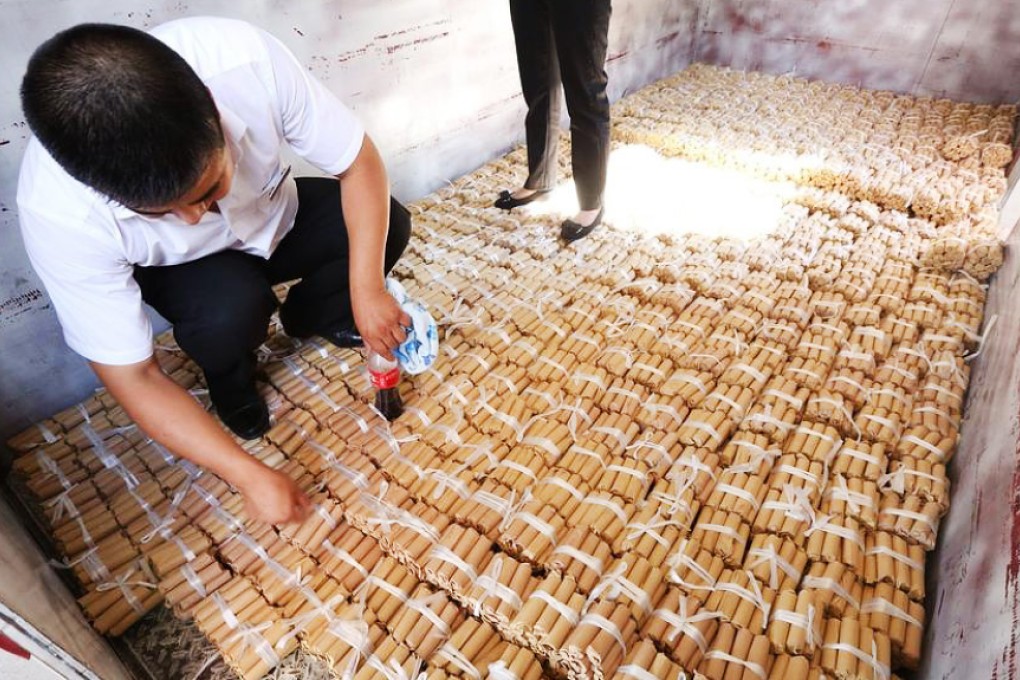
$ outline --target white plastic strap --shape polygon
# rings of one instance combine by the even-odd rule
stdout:
[[[611,571],[605,574],[592,590],[589,595],[587,601],[589,605],[603,596],[610,601],[616,601],[621,595],[625,596],[638,606],[646,615],[651,612],[653,604],[648,594],[625,576],[629,565],[625,562],[619,562]]]
[[[884,614],[903,621],[914,627],[923,628],[922,622],[894,604],[884,599],[876,597],[863,603],[861,609],[861,614],[873,613]]]
[[[619,645],[624,656],[626,657],[627,647],[620,631],[616,624],[612,621],[601,615],[593,612],[587,612],[578,625],[588,624],[597,627],[610,634]]]
[[[569,370],[562,364],[543,355],[536,359],[537,362],[547,364],[560,373],[564,378],[570,375]]]
[[[863,551],[865,548],[863,538],[859,532],[847,527],[835,523],[835,518],[829,515],[816,516],[810,527],[804,532],[806,537],[810,537],[810,535],[816,531],[832,534],[851,542],[858,546]]]
[[[499,462],[498,467],[503,467],[517,472],[533,481],[531,482],[537,481],[536,473],[528,467],[517,462],[509,458],[505,458]]]
[[[503,498],[490,492],[478,490],[471,497],[471,499],[503,516],[507,516],[514,502],[513,497],[509,498]]]
[[[95,587],[97,592],[104,592],[109,590],[118,589],[122,592],[124,598],[137,613],[141,615],[145,611],[141,602],[136,596],[131,588],[136,586],[143,587],[153,590],[158,589],[158,584],[142,580],[130,580],[131,575],[134,573],[133,567],[121,575],[113,578],[112,581],[101,583]]]
[[[809,650],[813,650],[817,641],[815,638],[815,606],[809,605],[807,614],[805,615],[789,610],[779,610],[774,613],[772,620],[785,623],[806,630],[806,635],[805,643]]]
[[[891,432],[894,439],[900,436],[900,428],[898,424],[894,422],[889,418],[870,413],[862,413],[858,416],[863,419],[878,423],[881,426],[887,429]]]
[[[203,599],[207,597],[207,591],[204,583],[195,571],[191,565],[186,563],[179,568],[179,572],[197,594]]]
[[[622,524],[626,525],[627,520],[627,516],[622,508],[617,504],[607,499],[596,496],[587,496],[582,503],[597,505],[606,509],[613,513],[619,520]]]
[[[769,377],[764,373],[748,363],[743,362],[730,367],[729,370],[736,370],[748,374],[757,383],[764,383]]]
[[[708,393],[708,388],[703,381],[698,378],[697,376],[687,372],[681,372],[673,375],[669,380],[693,385],[699,393],[704,394]]]
[[[670,520],[657,516],[647,523],[633,522],[627,525],[626,529],[630,530],[626,537],[630,541],[638,540],[642,535],[647,535],[662,546],[668,550],[671,544],[662,534],[662,530],[670,526],[681,527],[680,523],[674,520]]]
[[[69,518],[75,518],[80,517],[80,511],[70,497],[70,493],[76,485],[73,484],[59,494],[43,503],[43,506],[51,510],[50,521],[52,526],[56,526],[65,515]]]
[[[43,423],[37,423],[36,427],[42,436],[44,440],[47,444],[52,444],[60,439]]]
[[[471,494],[469,486],[460,478],[444,470],[436,468],[427,468],[422,470],[419,476],[422,478],[431,477],[435,482],[435,487],[432,492],[431,496],[433,500],[439,499],[444,494],[447,489],[454,492],[461,499],[468,498]]]
[[[836,595],[841,598],[854,609],[859,609],[860,605],[858,600],[836,580],[828,577],[805,576],[802,581],[801,586],[802,589],[816,589],[832,591]]]
[[[740,665],[762,680],[767,680],[767,674],[765,670],[761,665],[742,658],[737,657],[720,650],[711,650],[704,655],[703,659],[719,659],[729,663]]]
[[[639,470],[616,464],[611,464],[606,466],[606,470],[633,477],[643,484],[646,482],[647,476],[645,473]]]
[[[282,360],[284,364],[304,387],[312,394],[316,395],[335,413],[339,411],[342,407],[330,398],[329,395],[322,391],[322,387],[304,375],[301,368],[296,364],[292,358],[287,357]]]
[[[601,390],[605,390],[605,381],[600,375],[581,372],[579,371],[575,371],[570,381],[581,382],[589,382],[594,384]]]
[[[475,608],[475,615],[480,617],[482,604],[489,596],[494,596],[515,610],[519,610],[523,604],[519,595],[508,586],[499,582],[503,564],[502,559],[494,559],[488,571],[475,581],[474,586],[484,589],[477,600]]]
[[[680,424],[684,418],[676,408],[670,404],[664,404],[653,402],[649,402],[644,404],[643,403],[643,408],[653,413],[665,413],[672,419],[674,423]]]
[[[491,680],[521,680],[518,676],[507,667],[505,662],[501,660],[488,664],[488,678]]]
[[[367,593],[369,588],[374,587],[387,593],[400,601],[402,604],[407,605],[408,601],[407,595],[398,587],[390,583],[384,579],[374,574],[370,574],[357,589],[362,592]]]
[[[878,457],[867,452],[854,448],[855,444],[853,441],[841,447],[840,453],[859,460],[863,461],[867,464],[871,465],[880,466],[881,462]]]
[[[553,555],[558,554],[562,554],[583,564],[587,567],[601,576],[604,566],[602,560],[597,557],[584,552],[574,546],[566,545],[558,545],[552,552]]]
[[[880,663],[877,657],[877,646],[873,641],[872,645],[873,647],[871,655],[869,655],[854,645],[843,643],[832,643],[823,645],[823,649],[847,652],[859,660],[872,668],[875,680],[889,680],[891,673],[890,667]]]
[[[271,626],[273,622],[266,622],[253,626],[247,623],[240,623],[236,628],[234,633],[224,641],[223,646],[228,649],[231,644],[240,640],[242,644],[242,653],[248,649],[253,649],[257,655],[267,666],[271,668],[279,664],[280,660],[272,646],[262,633]]]
[[[527,436],[522,439],[520,444],[533,446],[546,452],[552,458],[558,458],[560,454],[560,449],[552,439],[542,436]],[[534,477],[533,472],[530,476]]]
[[[549,484],[560,488],[564,490],[577,501],[580,502],[584,500],[584,494],[568,481],[558,476],[548,476],[539,481],[538,484]]]
[[[869,397],[870,399],[876,396],[886,396],[891,398],[900,403],[905,409],[909,404],[909,402],[901,392],[885,387],[871,390]]]
[[[446,546],[439,544],[435,544],[432,548],[426,559],[435,559],[452,565],[458,570],[468,576],[469,581],[474,582],[478,580],[478,575],[473,567],[459,556],[451,549]]]
[[[220,611],[221,617],[226,625],[231,629],[235,629],[239,626],[239,621],[233,611],[219,592],[212,593],[212,599]]]
[[[818,372],[810,370],[806,368],[800,367],[789,367],[785,370],[788,372],[797,375],[804,375],[814,379],[815,380],[821,380],[821,376]]]
[[[537,590],[532,593],[530,597],[541,600],[551,607],[573,627],[578,625],[579,620],[579,614],[564,603],[559,601],[551,594],[542,590]]]
[[[859,382],[850,377],[839,374],[829,378],[827,382],[836,383],[842,382],[847,384],[861,392],[867,392],[866,388]]]
[[[866,551],[865,555],[884,555],[889,557],[894,560],[898,561],[914,570],[923,570],[924,564],[920,561],[912,559],[908,554],[901,553],[890,547],[878,545],[876,545]]]
[[[793,395],[788,395],[780,389],[775,389],[774,387],[765,390],[764,397],[772,397],[788,404],[799,411],[804,408],[804,399],[799,399]]]
[[[707,401],[713,398],[729,406],[731,410],[737,414],[742,415],[745,409],[745,407],[738,402],[727,395],[722,393],[715,393],[705,400]],[[706,404],[705,408],[708,408]]]
[[[621,448],[625,448],[629,442],[629,438],[623,430],[619,428],[610,426],[597,426],[591,428],[591,432],[604,434],[615,439]]]
[[[802,469],[793,465],[783,464],[776,468],[776,473],[786,473],[793,477],[801,479],[817,487],[821,485],[819,478],[814,474],[807,470]]]
[[[722,534],[738,542],[746,540],[734,529],[729,526],[711,523],[710,523],[696,525],[695,530],[700,529],[704,531],[710,531]]]
[[[928,517],[927,515],[904,509],[890,507],[881,510],[881,513],[897,516],[905,517],[924,524],[930,531],[933,535],[937,533],[937,522]]]
[[[689,496],[692,501],[694,496],[691,487],[696,479],[696,475],[690,475],[678,481],[675,476],[671,481],[678,487],[673,493],[661,490],[653,491],[649,498],[663,504],[666,514],[671,516],[683,510],[688,519],[694,515],[690,500],[684,496]]]
[[[442,603],[446,600],[446,595],[441,591],[437,591],[429,594],[424,597],[416,598],[409,598],[404,602],[405,606],[414,610],[419,613],[422,617],[428,620],[436,630],[435,633],[445,637],[449,635],[449,626],[437,613],[429,607],[435,601]]]
[[[323,542],[323,547],[331,554],[350,566],[365,579],[369,574],[368,570],[349,552],[336,546],[327,538]]]
[[[59,466],[50,456],[40,449],[36,451],[35,456],[40,468],[57,478],[61,485],[66,490],[74,486],[60,468]]]
[[[696,420],[690,420],[690,419],[684,423],[684,427],[688,427],[696,430],[705,432],[711,440],[717,443],[722,443],[723,437],[719,431],[706,421]]]
[[[675,461],[674,468],[679,467],[685,467],[690,469],[697,473],[704,473],[709,476],[714,481],[716,477],[714,469],[706,464],[696,454],[688,454],[681,457]],[[678,474],[672,470],[667,475],[667,479],[674,480]]]
[[[669,644],[673,644],[678,636],[682,634],[692,639],[703,653],[708,649],[708,642],[700,630],[695,624],[723,617],[719,612],[703,611],[692,615],[688,613],[688,604],[686,595],[681,595],[679,599],[679,612],[674,612],[668,609],[661,608],[654,611],[652,616],[666,622],[671,628],[665,636],[665,641]]]
[[[446,641],[435,653],[438,656],[447,659],[452,665],[461,671],[472,680],[482,680],[482,674],[460,650],[453,646],[450,641]]]
[[[136,476],[130,471],[118,457],[108,450],[99,434],[87,422],[81,426],[82,431],[92,446],[95,454],[106,468],[114,471],[120,476],[129,490],[136,488],[140,483]]]
[[[760,506],[760,502],[754,494],[740,487],[729,484],[717,484],[715,490],[721,493],[734,496],[744,501],[753,507],[753,512],[757,512]]]
[[[555,543],[557,531],[552,525],[530,512],[520,511],[514,517],[515,520],[519,520],[535,530],[544,536],[551,542]]]
[[[901,437],[900,441],[906,443],[915,445],[928,451],[934,455],[937,462],[943,462],[946,453],[938,447],[912,434],[908,434]]]
[[[749,571],[745,571],[750,587],[746,588],[734,582],[725,582],[716,585],[716,591],[729,592],[750,603],[762,612],[762,617],[761,626],[763,630],[768,623],[771,605],[765,600],[756,577]]]
[[[756,559],[748,565],[748,571],[753,570],[763,564],[768,564],[770,573],[769,587],[776,591],[779,587],[778,570],[782,570],[793,582],[797,582],[801,574],[792,564],[781,556],[773,544],[769,543],[762,547],[750,549],[748,556]]]

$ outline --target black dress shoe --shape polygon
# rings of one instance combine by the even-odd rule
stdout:
[[[506,190],[502,191],[497,199],[494,203],[494,207],[509,211],[516,207],[524,205],[547,198],[551,190],[547,189],[543,190],[537,190],[525,197],[519,198],[514,197],[511,192]]]
[[[363,340],[356,328],[352,326],[340,325],[322,332],[319,334],[334,345],[341,348],[351,348],[364,346]]]
[[[591,233],[596,227],[600,225],[603,218],[604,208],[600,208],[599,212],[591,223],[587,225],[581,225],[570,219],[565,220],[561,226],[561,237],[565,240],[569,242],[575,241],[584,237]]]
[[[260,438],[270,427],[270,420],[268,408],[263,400],[260,398],[255,401],[225,413],[220,412],[219,416],[222,422],[237,436],[242,439],[249,440]]]

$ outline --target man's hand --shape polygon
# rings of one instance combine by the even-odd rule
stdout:
[[[389,293],[384,289],[370,293],[352,294],[353,311],[356,325],[366,346],[387,359],[394,359],[391,351],[399,346],[406,338],[406,328],[411,325],[411,320]]]
[[[245,498],[245,509],[250,519],[275,524],[298,523],[306,519],[311,509],[311,502],[292,479],[286,475],[270,468],[264,468],[245,480],[239,488]]]
[[[151,437],[174,453],[216,474],[242,491],[249,515],[254,519],[275,523],[297,522],[305,518],[310,510],[310,501],[289,477],[266,466],[240,447],[213,419],[188,392],[165,375],[153,357],[136,364],[123,366],[92,363],[94,371],[133,420]]]

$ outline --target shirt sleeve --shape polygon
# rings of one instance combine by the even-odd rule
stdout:
[[[75,225],[64,216],[22,205],[19,214],[26,250],[35,271],[42,281],[57,314],[68,346],[86,359],[102,364],[123,365],[141,362],[152,356],[153,348],[151,324],[143,306],[140,290],[133,276],[133,267],[114,253],[112,248],[79,233]]]
[[[365,134],[364,128],[354,113],[320,82],[305,70],[290,51],[277,39],[268,33],[260,31],[268,55],[274,81],[275,92],[280,109],[283,136],[298,155],[328,174],[339,175],[351,165],[361,149]]]

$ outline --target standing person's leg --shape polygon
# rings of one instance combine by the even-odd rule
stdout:
[[[515,192],[516,203],[506,199],[507,193],[496,206],[507,209],[529,202],[535,195],[547,193],[556,182],[559,124],[562,102],[560,91],[560,73],[554,41],[550,4],[560,0],[510,0],[510,11],[514,35],[518,69],[524,99],[528,109],[525,124],[529,174],[522,191]]]
[[[335,179],[319,177],[297,179],[299,206],[294,226],[280,243],[268,261],[267,270],[271,284],[301,278],[289,291],[280,311],[280,318],[287,333],[298,338],[318,334],[344,346],[360,344],[354,325],[349,286],[349,245],[347,229],[341,207],[339,182]],[[391,198],[389,230],[386,243],[384,269],[387,274],[402,254],[409,240],[411,225],[409,212],[398,202]]]
[[[135,267],[134,276],[145,300],[173,325],[173,333],[179,345],[204,371],[211,398],[221,420],[240,437],[250,439],[260,436],[269,426],[268,411],[255,386],[256,350],[267,337],[269,319],[278,303],[264,272],[265,261],[255,256],[235,251],[224,251],[195,261],[173,266]]]
[[[554,33],[570,122],[573,173],[581,213],[574,225],[593,228],[600,220],[607,171],[610,134],[610,107],[606,89],[608,80],[605,68],[612,0],[557,0],[553,14]]]

